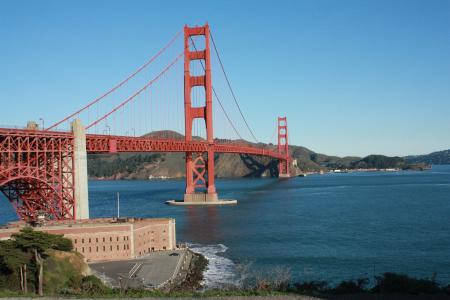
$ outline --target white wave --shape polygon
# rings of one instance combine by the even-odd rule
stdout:
[[[207,267],[203,274],[204,278],[202,284],[205,289],[219,288],[224,286],[235,285],[239,284],[236,268],[236,266],[232,260],[223,256],[223,255],[228,249],[225,245],[221,244],[213,245],[188,244],[189,248],[194,252],[203,255],[208,261]]]

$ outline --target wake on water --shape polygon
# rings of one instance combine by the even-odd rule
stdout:
[[[229,249],[225,245],[221,244],[213,245],[188,244],[188,247],[194,252],[203,255],[208,261],[207,267],[203,274],[204,280],[203,278],[202,284],[205,289],[213,289],[231,285],[238,286],[240,282],[235,263],[222,255]]]

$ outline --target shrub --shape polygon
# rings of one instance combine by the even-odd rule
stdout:
[[[107,288],[100,279],[92,275],[91,275],[84,277],[81,282],[81,286],[82,292],[84,292],[90,294],[96,294],[101,293],[107,290]]]
[[[308,281],[306,282],[298,282],[294,284],[294,290],[296,293],[305,294],[314,294],[324,292],[328,287],[328,283],[325,281]]]
[[[366,278],[361,278],[354,281],[353,280],[347,281],[343,281],[335,287],[330,290],[331,293],[336,294],[351,294],[358,293],[367,292],[367,286],[369,282],[370,281]]]
[[[387,293],[398,293],[421,294],[430,294],[439,292],[441,289],[434,279],[420,279],[412,278],[406,275],[402,274],[389,273],[385,273],[381,276],[376,278],[377,283],[373,290],[376,292]]]

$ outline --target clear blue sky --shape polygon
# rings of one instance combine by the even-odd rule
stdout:
[[[291,134],[290,142],[322,153],[337,155],[365,155],[373,153],[391,155],[419,154],[450,148],[450,1],[377,0],[339,1],[75,1],[4,1],[0,3],[0,96],[2,125],[24,125],[27,120],[43,117],[49,123],[72,111],[109,88],[142,63],[185,24],[196,25],[208,21],[221,50],[222,57],[242,107],[257,135],[262,140],[270,139],[276,115],[287,115]]]

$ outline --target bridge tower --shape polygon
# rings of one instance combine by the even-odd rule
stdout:
[[[286,159],[280,159],[279,164],[279,177],[282,178],[286,178],[290,177],[289,162],[289,156],[288,135],[287,118],[285,117],[278,117],[278,151],[279,153],[284,155]]]
[[[209,202],[218,200],[214,179],[214,144],[212,112],[212,90],[211,71],[210,48],[210,35],[209,26],[207,23],[205,26],[195,27],[184,26],[184,96],[185,118],[185,138],[186,142],[192,142],[192,128],[194,120],[198,118],[205,120],[207,141],[209,145],[207,152],[202,153],[194,152],[186,152],[186,188],[184,198],[184,202]],[[201,107],[192,107],[191,94],[192,88],[197,86],[204,87],[205,91],[205,105]],[[198,49],[191,51],[189,47],[189,41],[192,36],[203,36],[205,39],[205,50]],[[191,76],[190,63],[195,60],[203,60],[205,73],[199,76]]]

